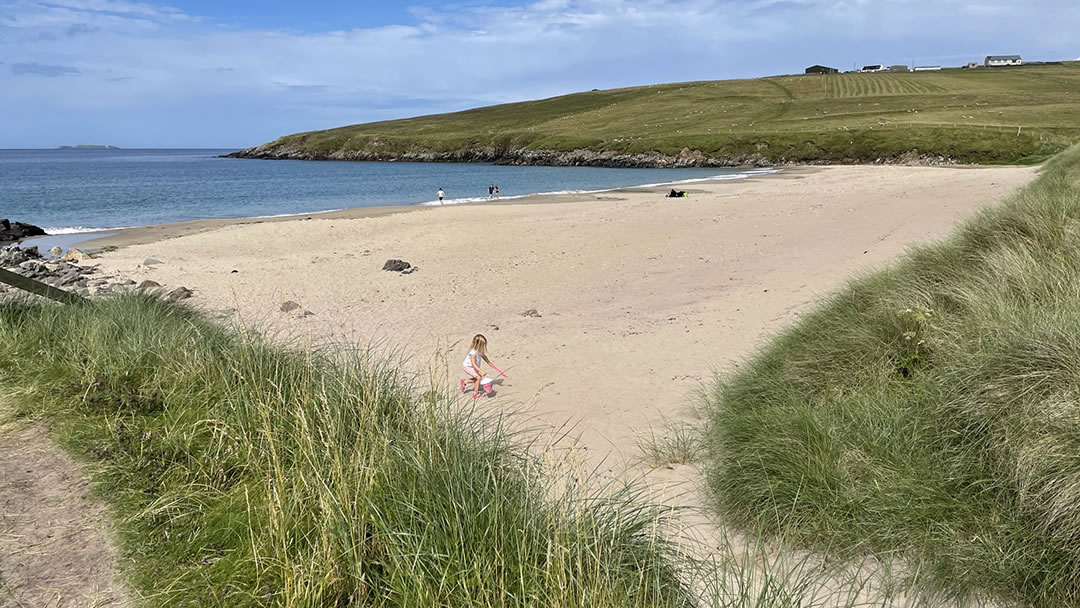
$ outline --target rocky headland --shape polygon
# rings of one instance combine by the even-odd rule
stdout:
[[[280,140],[225,155],[224,158],[236,158],[278,160],[296,160],[416,162],[449,163],[453,162],[490,163],[503,165],[578,166],[621,168],[764,167],[815,165],[858,164],[945,165],[956,164],[956,160],[942,155],[926,154],[912,149],[901,154],[868,159],[844,158],[833,160],[812,160],[771,156],[761,153],[726,155],[712,155],[688,147],[673,155],[658,152],[631,153],[583,148],[568,150],[537,149],[524,147],[505,147],[485,145],[449,151],[435,151],[427,149],[412,149],[400,152],[384,150],[377,147],[358,149],[344,148],[325,152],[315,151],[304,145],[302,140],[284,142]]]

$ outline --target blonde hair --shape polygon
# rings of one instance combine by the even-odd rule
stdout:
[[[475,350],[478,354],[486,356],[487,340],[485,336],[481,334],[476,334],[473,339],[470,350]]]

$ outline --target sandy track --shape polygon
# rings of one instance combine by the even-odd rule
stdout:
[[[0,401],[0,606],[7,608],[84,608],[89,606],[116,608],[129,605],[129,597],[119,580],[116,567],[116,553],[107,534],[106,511],[99,501],[90,497],[88,481],[77,464],[52,445],[41,425],[1,424],[6,409]]]

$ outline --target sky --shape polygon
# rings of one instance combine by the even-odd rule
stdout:
[[[846,69],[867,64],[961,65],[989,54],[1021,54],[1025,60],[1080,59],[1080,0],[500,0],[414,1],[179,0],[168,2],[120,0],[0,0],[0,148],[43,148],[83,143],[138,147],[240,148],[256,145],[290,133],[560,95],[577,91],[679,81],[742,78],[794,73],[816,63]]]

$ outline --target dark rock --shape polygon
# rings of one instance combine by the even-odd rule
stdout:
[[[230,274],[236,274],[240,272],[236,269],[232,269]]]
[[[137,289],[144,290],[154,289],[161,288],[161,284],[151,280],[145,280],[138,284]]]
[[[522,318],[523,317],[535,318],[539,318],[542,316],[537,309],[533,308],[525,311],[521,313]]]
[[[400,273],[403,275],[407,275],[419,271],[419,267],[413,266],[408,268],[407,268]]]
[[[181,286],[169,292],[166,296],[170,299],[177,300],[182,300],[187,299],[193,296],[193,292],[185,287]]]
[[[36,247],[25,248],[21,248],[17,246],[11,246],[0,249],[0,267],[7,268],[12,268],[20,265],[27,261],[40,259],[41,256]]]
[[[0,242],[7,242],[18,241],[29,237],[46,235],[45,231],[39,227],[29,224],[18,222],[12,222],[7,219],[0,219]]]
[[[295,302],[290,300],[282,303],[280,307],[280,312],[290,312],[296,310],[300,308],[299,304]]]
[[[386,261],[382,269],[385,271],[401,272],[407,270],[411,267],[411,263],[396,259],[391,259]]]

